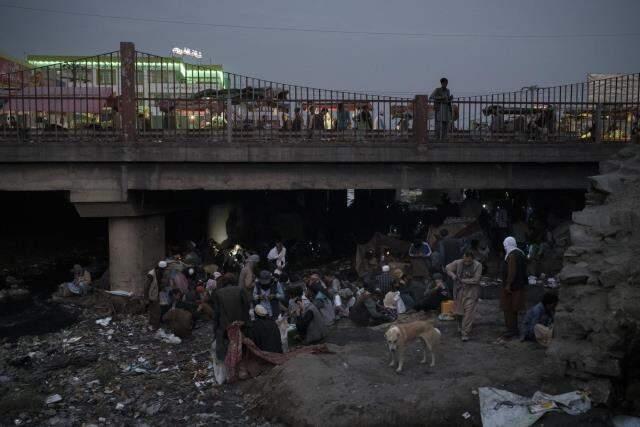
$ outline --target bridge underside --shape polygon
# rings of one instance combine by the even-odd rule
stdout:
[[[394,163],[294,163],[211,164],[201,163],[59,163],[41,164],[28,163],[24,164],[0,164],[0,190],[11,191],[60,191],[102,193],[125,193],[129,190],[145,191],[172,190],[240,190],[361,189],[386,189],[409,188],[438,189],[453,188],[496,189],[587,189],[589,176],[598,174],[598,163]]]
[[[224,190],[274,190],[389,189],[413,188],[432,189],[470,188],[477,189],[582,189],[588,188],[588,177],[597,174],[599,163],[621,148],[618,144],[389,144],[359,143],[355,144],[309,143],[300,144],[244,143],[221,144],[186,141],[182,143],[137,143],[0,144],[0,191],[66,191],[81,217],[108,217],[111,288],[130,291],[140,296],[145,272],[161,257],[164,246],[164,213],[186,207],[184,198],[154,197],[155,191]]]

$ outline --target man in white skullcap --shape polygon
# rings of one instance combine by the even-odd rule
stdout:
[[[164,274],[167,267],[167,261],[161,260],[156,268],[154,268],[147,273],[147,281],[145,285],[144,294],[145,299],[149,302],[147,307],[148,313],[149,324],[153,330],[159,329],[161,318],[160,293],[163,289],[162,286]]]

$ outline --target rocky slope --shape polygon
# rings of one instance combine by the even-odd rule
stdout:
[[[601,164],[601,174],[592,178],[592,187],[586,198],[587,205],[584,210],[574,213],[570,231],[572,244],[565,253],[565,264],[560,276],[561,283],[560,302],[556,319],[556,338],[548,352],[550,365],[554,373],[572,378],[575,386],[589,389],[597,402],[622,404],[625,409],[640,412],[640,331],[638,327],[640,320],[640,146],[630,146],[618,153],[615,158]]]

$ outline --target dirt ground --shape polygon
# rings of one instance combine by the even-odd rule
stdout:
[[[270,373],[244,385],[254,413],[291,425],[336,426],[359,425],[458,425],[462,426],[481,425],[477,387],[491,386],[528,396],[539,390],[555,394],[572,390],[569,385],[557,379],[546,377],[544,365],[545,350],[533,343],[514,341],[503,345],[493,344],[502,330],[503,321],[496,300],[481,300],[471,341],[464,343],[459,338],[455,322],[437,322],[437,326],[442,332],[442,343],[435,368],[420,364],[422,346],[414,343],[407,352],[404,372],[400,375],[387,365],[389,361],[383,335],[388,325],[371,328],[358,328],[347,320],[340,321],[328,341],[334,354],[302,356],[273,369]],[[582,417],[571,417],[560,415],[546,415],[539,425],[608,425],[606,413],[594,410]],[[398,321],[411,320],[424,315],[412,314]],[[466,419],[462,415],[467,412],[472,416]]]
[[[96,315],[89,309],[80,314],[80,321],[57,331],[43,334],[36,330],[31,331],[36,335],[6,338],[0,343],[0,426],[28,425],[33,426],[110,426],[221,425],[269,425],[256,416],[250,415],[237,388],[233,386],[215,386],[209,356],[212,331],[210,323],[201,323],[191,337],[180,344],[171,344],[160,341],[147,328],[146,316],[116,315],[107,326],[96,324]],[[60,401],[48,404],[44,400],[58,393]],[[80,310],[76,306],[65,308],[63,304],[57,310]]]
[[[111,425],[149,426],[174,425],[339,425],[481,425],[477,388],[489,385],[524,395],[531,395],[537,390],[555,393],[570,391],[570,385],[544,375],[544,350],[532,343],[511,342],[501,346],[493,343],[501,331],[502,319],[495,300],[481,300],[471,342],[462,343],[457,335],[455,322],[437,322],[444,336],[435,369],[419,364],[422,348],[414,343],[407,353],[405,371],[399,375],[389,366],[383,334],[388,325],[371,328],[356,327],[348,319],[340,320],[327,341],[334,354],[300,356],[258,378],[233,385],[215,386],[209,358],[211,323],[201,323],[191,338],[178,345],[161,342],[147,329],[146,316],[118,315],[106,326],[96,324],[97,315],[86,308],[79,315],[79,321],[58,331],[3,340],[0,344],[0,425],[106,426]],[[548,414],[543,419],[544,426],[606,425],[607,413],[594,409],[582,418]],[[47,405],[44,399],[57,393],[63,399]],[[413,314],[400,320],[406,321],[423,315]],[[466,411],[471,415],[467,420],[461,416]]]

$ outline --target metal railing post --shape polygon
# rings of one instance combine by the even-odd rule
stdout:
[[[232,101],[230,96],[228,96],[227,99],[227,106],[226,110],[227,120],[227,142],[230,143],[232,142],[232,135],[233,125],[232,121],[233,119],[231,110],[232,108]]]
[[[594,136],[594,140],[597,144],[598,143],[602,142],[602,105],[603,104],[599,103],[596,105],[595,114],[595,118],[594,127],[593,125],[595,135]]]
[[[136,58],[135,45],[131,42],[120,42],[120,59],[121,67],[120,92],[119,113],[121,117],[122,135],[123,142],[134,142],[136,138],[136,85],[135,80]]]
[[[424,144],[428,142],[427,122],[428,116],[427,112],[428,102],[428,95],[416,95],[414,99],[414,118],[413,123],[414,139],[417,144]]]

